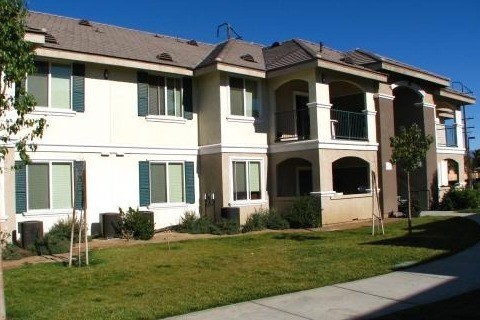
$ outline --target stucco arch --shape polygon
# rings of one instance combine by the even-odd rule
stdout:
[[[398,81],[390,85],[392,91],[397,88],[400,87],[406,87],[410,89],[416,93],[421,97],[422,101],[422,102],[426,95],[426,93],[420,86],[415,83],[408,81]]]

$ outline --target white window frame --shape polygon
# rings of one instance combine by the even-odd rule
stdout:
[[[34,165],[39,164],[48,164],[49,168],[48,180],[49,186],[49,204],[50,208],[42,209],[29,209],[29,186],[28,182],[29,174],[29,165],[26,166],[26,204],[26,211],[25,215],[33,215],[56,214],[64,214],[71,213],[73,209],[74,194],[75,190],[74,179],[74,161],[68,160],[41,160],[35,161],[35,160],[30,163]],[[53,198],[52,189],[52,168],[53,164],[71,164],[71,185],[72,193],[71,191],[72,206],[69,208],[56,209],[52,209]]]
[[[262,204],[266,203],[265,181],[264,158],[248,157],[231,157],[229,161],[230,193],[230,203],[238,206],[247,205]],[[247,199],[243,200],[234,200],[235,181],[234,172],[234,162],[245,162],[247,169]],[[250,185],[248,168],[251,162],[260,162],[260,199],[250,199]]]
[[[261,94],[260,85],[258,80],[243,77],[233,76],[228,76],[228,97],[229,113],[227,119],[233,121],[237,120],[237,122],[245,122],[246,118],[248,120],[246,122],[252,122],[256,120],[256,119],[260,119],[262,114],[261,109],[262,109],[260,104],[261,98]],[[242,92],[243,94],[243,104],[242,108],[243,112],[243,115],[232,115],[231,102],[230,80],[231,78],[241,79],[243,84]],[[256,90],[258,106],[258,115],[257,117],[246,115],[246,80],[256,83]],[[253,105],[252,108],[253,111]]]
[[[166,196],[167,202],[151,202],[148,207],[157,207],[177,205],[185,205],[186,203],[185,177],[185,161],[149,161],[149,165],[150,199],[152,199],[152,183],[153,183],[151,175],[151,166],[157,164],[165,164],[166,168]],[[169,166],[171,164],[182,164],[182,187],[183,193],[181,202],[170,202],[170,187]]]
[[[46,63],[48,64],[47,85],[47,105],[45,106],[39,105],[35,106],[35,109],[33,113],[44,114],[48,113],[49,114],[57,114],[61,115],[63,114],[67,115],[76,113],[73,110],[73,67],[72,63],[59,61],[51,61],[37,60],[37,62]],[[51,69],[52,63],[55,64],[68,65],[70,68],[70,80],[69,78],[70,85],[69,89],[70,93],[70,104],[69,109],[64,109],[53,107],[51,104],[52,100],[51,87]],[[28,75],[25,81],[26,89],[28,89]]]
[[[148,93],[147,95],[148,99],[147,114],[146,119],[154,121],[160,121],[164,119],[168,122],[168,121],[173,122],[179,122],[177,119],[181,119],[180,122],[184,122],[187,120],[183,119],[184,115],[183,86],[182,79],[177,77],[170,77],[162,75],[148,74],[149,78],[151,76],[158,78],[164,78],[163,94],[164,100],[165,114],[158,114],[159,115],[154,114],[150,114],[150,83],[148,83]],[[173,79],[175,83],[176,81],[180,81],[180,95],[181,99],[180,110],[181,115],[168,115],[168,108],[167,85],[167,79]],[[176,108],[176,101],[177,97],[174,89],[174,105]],[[158,105],[158,109],[160,113],[160,105]],[[159,86],[157,84],[157,95]],[[159,104],[161,102],[158,100]]]

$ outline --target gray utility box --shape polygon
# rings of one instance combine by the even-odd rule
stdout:
[[[37,240],[43,239],[43,221],[27,221],[19,223],[19,231],[21,235],[21,246],[26,249],[30,248],[34,246]]]
[[[222,207],[221,210],[221,217],[225,219],[232,220],[240,224],[240,208],[238,207]]]

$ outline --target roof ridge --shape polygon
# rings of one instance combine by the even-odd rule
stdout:
[[[318,58],[318,54],[309,48],[303,43],[301,42],[303,41],[302,39],[294,38],[291,40],[295,43],[308,54],[313,58]]]
[[[42,15],[51,16],[64,19],[69,20],[77,21],[86,20],[94,24],[92,27],[97,26],[104,26],[117,29],[136,32],[144,34],[149,34],[153,36],[161,37],[179,41],[183,41],[186,42],[192,40],[193,38],[189,39],[181,37],[176,36],[171,36],[159,33],[149,32],[151,31],[142,30],[131,28],[110,24],[95,21],[87,19],[81,18],[68,17],[56,14],[42,12],[31,10],[29,10],[29,13],[42,14]],[[199,44],[210,46],[216,46],[213,44],[209,43],[195,40]]]

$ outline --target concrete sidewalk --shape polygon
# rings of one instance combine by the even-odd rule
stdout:
[[[258,320],[275,319],[295,320],[304,319],[357,319],[377,317],[419,305],[449,298],[476,289],[480,288],[480,242],[472,247],[455,255],[426,264],[404,270],[366,279],[304,291],[245,302],[169,318],[170,320],[179,319],[197,320],[238,319]],[[461,214],[450,212],[427,212],[423,215],[438,215],[467,216],[480,224],[480,214]]]

